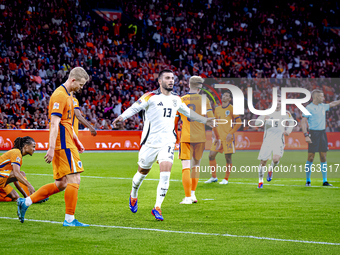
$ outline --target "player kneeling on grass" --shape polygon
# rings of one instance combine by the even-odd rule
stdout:
[[[258,159],[261,160],[259,167],[259,181],[258,188],[263,188],[263,184],[264,170],[266,166],[268,160],[271,159],[273,153],[273,159],[269,168],[267,179],[268,183],[272,180],[273,174],[273,169],[278,165],[280,160],[283,155],[285,143],[284,136],[288,136],[292,132],[294,120],[289,111],[286,111],[286,115],[281,115],[281,98],[282,97],[278,96],[278,100],[277,107],[274,113],[267,115],[262,115],[255,121],[255,125],[258,126],[264,125],[264,133],[263,142],[259,154]],[[288,128],[282,125],[282,121],[288,120]]]
[[[22,163],[22,157],[26,155],[30,155],[32,156],[35,150],[35,142],[33,138],[27,136],[22,138],[20,137],[16,138],[14,142],[14,146],[12,149],[0,156],[0,202],[8,202],[15,201],[19,198],[19,194],[8,184],[10,183],[14,183],[16,187],[24,197],[26,197],[35,192],[33,186],[27,181],[26,176],[24,172],[20,170]],[[39,202],[45,202],[45,200]]]
[[[160,170],[160,178],[157,190],[156,204],[151,212],[156,219],[163,221],[161,206],[169,187],[170,175],[174,155],[173,154],[176,137],[174,126],[174,122],[177,111],[181,113],[195,121],[206,124],[213,127],[213,118],[206,119],[193,111],[184,103],[178,95],[172,92],[174,84],[174,73],[170,70],[164,70],[159,73],[158,81],[160,85],[159,89],[145,94],[121,115],[112,122],[116,128],[116,123],[123,121],[143,110],[145,111],[143,116],[144,124],[141,142],[141,148],[139,153],[138,170],[132,181],[132,189],[129,201],[130,210],[135,214],[138,208],[137,201],[138,190],[156,160],[159,162]]]

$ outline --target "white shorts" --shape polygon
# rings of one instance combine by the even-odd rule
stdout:
[[[278,155],[281,157],[282,157],[284,152],[284,148],[285,144],[283,143],[281,139],[279,140],[280,139],[273,141],[264,141],[262,145],[259,153],[258,160],[269,160],[272,158],[272,154],[274,155]]]
[[[145,145],[143,145],[139,152],[139,157],[138,164],[141,168],[146,169],[151,169],[151,168],[153,164],[157,159],[158,163],[160,163],[164,161],[167,161],[173,163],[174,155],[174,145],[176,144],[168,144],[168,145],[158,148],[152,148]]]

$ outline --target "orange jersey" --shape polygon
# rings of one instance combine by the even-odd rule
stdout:
[[[215,110],[215,118],[217,119],[221,119],[229,121],[225,124],[218,124],[217,129],[221,140],[226,140],[226,138],[229,133],[233,133],[232,130],[235,125],[234,122],[236,122],[236,119],[241,117],[238,116],[240,115],[234,115],[233,112],[233,107],[230,103],[227,107],[218,106]],[[231,127],[231,122],[233,122],[233,124]]]
[[[54,91],[50,99],[49,108],[49,118],[51,121],[51,116],[54,115],[60,117],[61,119],[59,126],[55,149],[57,150],[69,148],[76,148],[73,138],[73,129],[72,124],[74,112],[72,96],[68,92],[64,85],[61,85]]]
[[[79,121],[75,114],[73,116],[73,122],[72,124],[75,132],[78,137],[78,135]],[[77,109],[80,110],[79,106],[79,102],[78,102],[77,98],[73,97],[72,100],[73,98],[73,105],[75,111]]]
[[[180,113],[183,124],[182,127],[181,138],[181,142],[194,143],[206,142],[205,129],[205,125],[202,123],[197,122],[192,120],[181,114]],[[191,109],[195,111],[197,113],[201,115],[202,107],[202,96],[198,94],[190,94],[190,93],[182,97],[182,101]],[[210,101],[207,98],[206,108],[208,117],[213,117],[212,107],[211,109]]]
[[[0,178],[7,178],[13,169],[12,165],[17,164],[20,168],[22,164],[22,155],[20,150],[18,149],[12,149],[0,156]]]

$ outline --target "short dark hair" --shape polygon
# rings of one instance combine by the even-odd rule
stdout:
[[[169,69],[165,69],[161,71],[160,70],[158,77],[159,80],[163,74],[166,73],[173,73],[173,71]]]
[[[228,93],[231,99],[232,97],[232,92],[229,90],[228,90],[223,93]]]

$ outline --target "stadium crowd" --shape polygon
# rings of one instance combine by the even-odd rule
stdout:
[[[165,67],[175,71],[175,91],[181,96],[189,92],[188,81],[192,75],[201,75],[209,84],[225,82],[239,85],[246,97],[248,86],[254,89],[254,106],[258,109],[270,108],[272,88],[285,86],[302,87],[309,89],[322,88],[327,102],[339,99],[340,91],[340,64],[338,55],[339,39],[335,33],[330,32],[328,28],[339,26],[337,16],[339,12],[339,6],[330,0],[312,4],[303,1],[272,3],[254,0],[242,1],[181,1],[149,0],[141,2],[136,0],[120,3],[123,11],[136,25],[136,29],[132,29],[127,22],[118,20],[106,22],[88,8],[85,0],[42,0],[18,1],[0,0],[0,129],[48,129],[48,104],[51,93],[64,82],[69,70],[76,66],[84,66],[91,78],[80,94],[76,95],[79,101],[81,111],[97,130],[113,130],[111,121],[131,105],[144,93],[157,88],[157,73]],[[340,131],[340,107],[334,107],[328,112],[327,127],[328,132]],[[118,129],[135,130],[142,130],[142,120],[137,116],[126,121],[125,126]],[[290,106],[289,110],[299,123],[302,112]],[[248,120],[256,117],[248,111],[243,117]],[[301,130],[298,125],[294,131]],[[300,95],[289,95],[296,98]],[[320,78],[314,80],[308,78]]]

